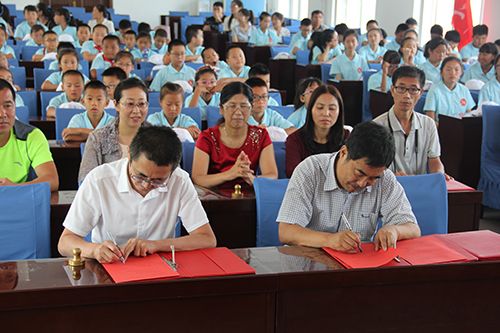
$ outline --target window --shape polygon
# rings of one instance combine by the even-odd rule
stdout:
[[[376,0],[337,0],[333,2],[332,9],[332,16],[334,24],[345,23],[350,28],[360,28],[363,34],[365,31],[366,22],[371,19],[376,19]]]

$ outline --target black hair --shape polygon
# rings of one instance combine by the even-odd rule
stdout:
[[[253,94],[251,89],[246,83],[238,82],[232,82],[226,85],[225,85],[221,92],[220,100],[220,104],[221,106],[225,104],[227,102],[234,96],[239,94],[243,94],[248,100],[251,104],[253,101]]]
[[[259,15],[259,19],[261,22],[264,18],[268,17],[272,17],[271,16],[268,12],[264,11]]]
[[[60,50],[66,49],[71,49],[75,50],[74,44],[70,42],[59,42],[56,49],[58,54]]]
[[[321,85],[315,89],[311,96],[309,104],[307,108],[306,121],[304,125],[300,130],[300,134],[307,149],[315,154],[315,150],[316,144],[314,140],[314,130],[315,126],[312,114],[314,105],[319,97],[324,94],[329,94],[335,97],[339,105],[337,122],[329,129],[327,140],[328,152],[334,152],[338,151],[344,142],[344,106],[342,97],[339,91],[332,85]]]
[[[417,31],[412,29],[409,29],[405,31],[403,35],[403,38],[405,38],[409,35],[407,34],[414,33],[418,39],[418,35],[419,36]]]
[[[496,43],[489,42],[484,44],[479,48],[479,53],[487,53],[491,54],[495,56],[498,54],[498,50],[495,44]]]
[[[172,51],[173,47],[178,46],[183,46],[185,49],[185,45],[181,40],[177,39],[173,39],[168,45],[168,52],[170,53]]]
[[[409,40],[414,41],[416,44],[416,40],[412,37],[405,37],[401,42],[400,47],[398,51],[400,54],[402,59],[403,57],[402,49],[405,43]],[[418,48],[417,46],[417,50],[418,52]]]
[[[311,12],[311,17],[313,17],[315,15],[320,14],[324,15],[324,13],[320,10],[315,10]]]
[[[158,166],[172,166],[172,173],[180,162],[182,155],[182,145],[175,131],[169,127],[163,126],[141,126],[138,130],[130,145],[130,160],[133,161],[137,160],[142,154],[149,160],[153,162]]]
[[[411,18],[408,18],[405,22],[408,26],[411,25],[418,25],[418,23],[415,19],[410,17]]]
[[[408,30],[409,30],[409,28],[408,24],[404,23],[402,23],[398,25],[395,31],[395,34],[400,34],[398,33],[404,32]]]
[[[339,23],[341,24],[337,24],[334,29],[338,34],[344,36],[345,32],[349,30],[348,26],[344,23]]]
[[[84,23],[80,23],[77,27],[77,30],[83,27],[86,28],[88,28],[89,32],[90,31],[92,30],[89,25]]]
[[[385,52],[383,57],[383,61],[388,63],[391,64],[400,64],[401,60],[400,52],[392,50],[389,50]]]
[[[81,79],[83,83],[85,80],[83,75],[80,71],[76,70],[68,70],[62,74],[62,78],[61,81],[64,82],[64,78],[72,75],[79,76]]]
[[[121,81],[123,81],[127,79],[127,75],[121,68],[117,67],[109,67],[102,72],[102,77],[115,77]]]
[[[168,35],[166,30],[160,28],[155,31],[154,38],[159,37],[168,38]]]
[[[496,66],[500,59],[500,54],[499,54],[495,57],[494,64]]]
[[[368,20],[366,24],[366,27],[371,24],[374,23],[378,26],[379,25],[377,21],[378,20],[370,19],[372,20]]]
[[[97,24],[93,27],[92,32],[93,32],[98,28],[104,28],[108,34],[109,32],[109,30],[107,26],[102,24]]]
[[[213,3],[213,7],[219,7],[224,8],[223,2],[219,1],[217,1]]]
[[[123,19],[121,21],[120,19],[118,26],[120,27],[118,28],[124,30],[127,29],[131,29],[132,27],[131,21],[127,19]]]
[[[248,18],[248,21],[253,24],[254,22],[254,15],[252,10],[244,9],[246,8],[241,8],[239,11],[240,15],[242,15]]]
[[[425,84],[426,79],[424,71],[414,66],[400,66],[399,68],[395,70],[392,76],[392,85],[395,86],[398,80],[398,79],[406,77],[411,78],[415,78],[418,80],[419,84],[419,88],[423,88]]]
[[[44,27],[42,25],[38,24],[34,24],[31,28],[30,32],[33,33],[40,31],[45,31]]]
[[[345,144],[348,150],[347,157],[348,160],[354,160],[365,159],[367,164],[371,167],[389,167],[393,162],[395,155],[395,147],[393,135],[389,131],[387,128],[372,121],[361,123],[356,125],[350,134]]]
[[[108,35],[110,34],[106,35],[103,39],[102,44],[103,42],[103,45],[106,40],[115,41],[119,46],[120,44],[120,40],[118,36],[114,35]]]
[[[305,18],[301,20],[300,25],[301,26],[308,26],[312,25],[312,23],[311,19],[307,18]]]
[[[148,23],[144,22],[142,22],[138,24],[138,33],[143,32],[147,32],[148,34],[151,30],[151,26]]]
[[[4,33],[7,34],[7,30],[6,26],[2,23],[0,23],[0,29],[3,30]]]
[[[137,34],[135,31],[131,30],[128,30],[124,33],[124,37],[126,35],[132,35],[136,38],[137,38]]]
[[[118,104],[120,100],[121,100],[123,91],[135,88],[138,88],[144,91],[147,100],[149,100],[148,89],[142,80],[141,80],[137,78],[129,78],[120,82],[115,89],[114,94],[114,99]]]
[[[195,82],[197,82],[203,74],[210,73],[214,75],[217,80],[218,76],[216,72],[212,67],[208,66],[204,66],[200,68],[199,68],[195,75]]]
[[[106,97],[107,95],[107,91],[106,87],[103,82],[102,82],[98,80],[91,80],[84,86],[83,93],[85,96],[85,92],[89,89],[98,89],[104,91]]]
[[[445,40],[450,41],[456,43],[460,43],[461,37],[460,38],[460,33],[456,30],[449,30],[451,31],[447,31],[445,35]]]
[[[473,36],[480,35],[488,35],[489,30],[487,25],[481,24],[473,27]]]
[[[457,62],[460,66],[462,70],[462,74],[464,71],[464,66],[461,60],[458,58],[454,56],[448,56],[443,60],[441,64],[440,70],[441,74],[445,66],[448,62],[452,62],[453,61]]]
[[[326,44],[330,42],[334,37],[335,33],[335,31],[331,29],[326,29],[322,31],[318,31],[312,34],[311,39],[313,40],[313,44],[312,49],[315,45],[316,46],[323,52],[326,48]],[[309,62],[312,62],[313,52],[309,52]]]
[[[425,58],[429,58],[430,54],[430,51],[433,51],[438,47],[442,45],[446,46],[447,48],[448,44],[445,39],[438,37],[433,39],[432,39],[426,43],[424,50],[424,54]]]
[[[297,86],[296,93],[294,99],[294,105],[295,109],[298,109],[304,105],[300,98],[303,95],[307,88],[314,84],[317,84],[318,86],[322,85],[322,81],[319,78],[313,77],[302,78],[297,84]]]
[[[140,32],[137,37],[137,41],[138,40],[142,38],[146,38],[149,42],[152,42],[151,35],[149,33],[145,32]]]
[[[498,39],[494,41],[494,44],[498,46],[500,46],[500,39]]]
[[[367,31],[367,36],[370,32],[374,31],[376,31],[380,34],[381,40],[382,38],[382,30],[379,28],[373,28]],[[345,39],[345,36],[344,37]]]
[[[60,66],[62,58],[67,55],[71,55],[75,57],[77,61],[77,64],[79,64],[79,58],[78,54],[74,48],[69,48],[65,47],[67,48],[62,48],[57,50],[57,59]]]
[[[243,5],[242,1],[238,0],[234,0],[230,2],[232,3],[230,4],[235,4],[237,6],[241,9],[245,8],[243,6]],[[231,12],[230,18],[229,16],[228,26],[231,27],[233,19],[235,18],[233,14]],[[253,17],[253,12],[252,15]]]
[[[114,59],[115,63],[119,61],[119,60],[123,58],[127,58],[132,62],[130,63],[134,64],[134,57],[130,52],[121,50],[123,51],[120,51],[116,54]]]
[[[443,37],[444,30],[442,26],[440,25],[436,24],[431,27],[430,32],[431,34],[435,34],[441,37]]]
[[[265,64],[261,63],[255,63],[250,69],[248,74],[249,78],[256,77],[254,76],[261,75],[265,75],[270,74],[270,69]]]
[[[281,21],[283,26],[285,26],[284,17],[284,15],[279,12],[275,12],[272,14],[272,18],[276,18],[280,21]]]
[[[67,8],[62,7],[55,10],[54,11],[55,15],[58,15],[63,16],[68,26],[75,26],[75,23],[73,18],[71,14]]]
[[[99,12],[103,14],[104,18],[109,19],[111,19],[110,13],[108,11],[106,7],[102,4],[96,4],[98,5],[94,5],[94,9],[95,7]]]
[[[226,59],[228,58],[229,54],[229,52],[233,49],[241,49],[239,50],[243,51],[239,46],[235,45],[231,45],[227,48],[226,53]]]
[[[264,87],[268,90],[267,85],[265,81],[257,77],[252,77],[248,79],[244,82],[251,88],[260,87]]]
[[[187,44],[188,43],[190,43],[192,39],[193,38],[197,36],[198,31],[202,31],[202,30],[199,25],[197,26],[192,25],[187,27],[185,35],[186,35]]]
[[[168,94],[178,94],[182,96],[183,99],[184,97],[184,91],[182,87],[179,84],[171,82],[167,82],[161,87],[160,92],[160,101]]]
[[[26,7],[25,5],[23,12],[37,12],[37,8],[35,6],[31,5],[27,5]]]
[[[217,54],[217,52],[214,47],[208,46],[206,47],[202,50],[201,55],[204,62],[205,58],[205,52],[210,49],[214,50]]]
[[[0,79],[0,91],[5,89],[9,89],[11,92],[13,98],[14,104],[15,102],[16,96],[16,92],[14,88],[11,83],[4,79]],[[8,70],[7,68],[6,70]]]
[[[52,34],[57,36],[57,33],[52,30],[48,30],[44,32],[43,37],[45,37],[47,35]],[[3,25],[4,24],[0,24],[0,29]]]
[[[356,31],[352,29],[348,29],[350,30],[345,31],[343,35],[345,41],[345,39],[349,36],[353,34],[357,41],[358,39],[358,35]]]

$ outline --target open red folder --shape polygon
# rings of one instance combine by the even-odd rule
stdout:
[[[500,259],[500,234],[487,230],[482,230],[478,231],[466,232],[441,235],[447,240],[453,242],[481,260],[496,260]]]
[[[389,263],[389,262],[394,260],[398,255],[398,249],[390,248],[386,251],[381,250],[379,251],[375,251],[373,243],[363,243],[362,246],[363,252],[353,253],[348,253],[337,251],[327,247],[322,247],[326,252],[340,263],[347,268],[368,268],[379,267]]]
[[[451,180],[446,181],[447,191],[451,192],[458,191],[474,191],[474,188],[468,186],[453,179]]]
[[[175,278],[186,278],[216,276],[247,274],[255,274],[255,270],[227,248],[213,248],[188,251],[179,251],[175,253],[177,268],[175,272],[164,260],[171,260],[171,253],[159,253],[142,257],[129,257],[125,263],[117,262],[110,264],[103,264],[103,266],[117,284],[118,283],[156,279]]]

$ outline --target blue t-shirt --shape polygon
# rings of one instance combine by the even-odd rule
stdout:
[[[252,115],[248,118],[247,124],[256,126],[260,125],[264,125],[267,127],[275,126],[281,128],[286,129],[290,128],[294,126],[290,121],[286,119],[278,112],[274,110],[267,108],[264,112],[264,114],[261,122],[259,124]]]
[[[342,54],[342,50],[339,43],[335,48],[331,49],[330,50],[327,57],[323,62],[327,62],[334,58],[338,57]],[[319,47],[318,46],[314,46],[312,50],[312,57],[311,64],[318,64],[318,56],[322,54],[323,53]]]
[[[90,40],[85,42],[84,42],[82,46],[81,47],[81,53],[86,52],[90,53],[91,55],[95,55],[101,52],[95,47],[95,45],[94,41]]]
[[[368,91],[373,90],[382,91],[380,90],[382,78],[382,71],[378,71],[377,73],[371,75],[368,80]],[[388,92],[390,89],[392,85],[392,78],[388,76],[387,75],[386,84],[386,90],[383,92]]]
[[[97,126],[94,128],[88,116],[88,112],[83,112],[73,116],[69,122],[67,128],[76,128],[97,129],[102,128],[114,120],[116,118],[105,112],[103,112],[103,115]]]
[[[376,50],[374,52],[371,48],[370,45],[365,45],[359,49],[358,54],[363,57],[364,57],[366,61],[373,61],[378,60],[379,57],[383,57],[383,56],[387,50],[386,48],[381,46],[377,46]]]
[[[107,61],[104,60],[104,57],[102,53],[101,53],[97,55],[92,62],[91,69],[107,69],[111,67],[112,66],[111,62]]]
[[[7,45],[6,41],[3,46],[0,47],[0,53],[6,54],[10,54],[14,57],[12,58],[16,58],[15,52],[11,46]]]
[[[201,54],[205,48],[206,47],[200,46],[196,47],[195,52],[193,53],[190,48],[186,45],[186,56],[188,56],[201,55]]]
[[[287,120],[293,124],[295,128],[301,128],[305,123],[307,114],[307,110],[304,104],[303,106],[296,110],[289,116]]]
[[[78,40],[76,27],[71,26],[67,26],[66,29],[63,30],[61,26],[60,25],[56,25],[52,30],[59,36],[66,34],[72,36],[74,40]]]
[[[268,29],[266,31],[262,31],[260,27],[259,27],[255,29],[252,29],[251,34],[250,32],[249,44],[253,44],[257,46],[266,46],[275,45],[279,43],[279,39],[274,30]]]
[[[479,48],[476,48],[471,41],[470,43],[465,45],[460,51],[461,58],[464,59],[468,59],[472,57],[478,57],[479,53]]]
[[[24,39],[25,36],[31,34],[31,27],[28,23],[27,21],[24,21],[17,25],[17,26],[14,33],[14,38],[19,39]],[[46,32],[47,28],[47,27],[40,22],[38,20],[35,24],[41,25],[44,29]]]
[[[388,43],[384,46],[387,50],[399,51],[400,47],[401,47],[399,43],[398,44],[396,40],[394,40]]]
[[[467,69],[464,73],[461,79],[461,82],[466,82],[470,80],[475,79],[480,80],[486,83],[495,78],[496,75],[495,70],[495,66],[491,66],[493,67],[485,74],[483,71],[479,62],[476,62]]]
[[[480,90],[478,103],[481,104],[488,101],[500,104],[500,83],[498,79],[494,78],[484,85],[482,89]]]
[[[468,89],[463,84],[457,83],[453,90],[447,89],[449,88],[441,81],[437,83],[434,83],[428,92],[427,95],[424,107],[424,111],[434,111],[436,114],[436,119],[438,119],[438,115],[442,114],[452,116],[457,116],[462,113],[464,113],[468,110],[472,109],[475,105],[475,103]]]
[[[189,128],[190,126],[194,126],[198,127],[197,123],[189,116],[185,114],[180,113],[176,118],[173,124],[170,124],[162,111],[151,114],[153,115],[148,116],[147,120],[150,124],[160,126],[165,126],[173,128]]]
[[[227,78],[243,78],[247,79],[250,68],[250,67],[245,65],[239,75],[238,75],[232,71],[233,70],[229,67],[221,69],[218,76],[220,78],[218,79]]]
[[[213,94],[211,99],[208,103],[200,96],[198,100],[198,104],[197,107],[200,107],[201,115],[201,119],[203,120],[207,120],[207,114],[206,107],[208,106],[219,107],[220,105],[220,92],[219,94],[218,92]],[[186,98],[184,104],[185,107],[189,107],[189,105],[193,97],[193,93],[187,97]]]
[[[294,34],[293,35],[290,42],[290,55],[292,51],[295,47],[298,47],[301,51],[306,51],[308,50],[307,45],[310,38],[311,34],[308,34],[305,38],[300,31],[298,33]]]
[[[424,71],[426,78],[426,80],[432,81],[434,83],[441,81],[441,74],[440,70],[441,66],[441,63],[436,67],[427,60],[427,61],[417,67]]]
[[[58,72],[54,72],[49,75],[46,80],[55,85],[59,85],[62,81],[62,77],[63,75],[62,71],[56,71]],[[90,80],[84,74],[84,83],[86,83]]]
[[[342,74],[342,80],[361,80],[363,71],[365,71],[369,69],[366,59],[355,53],[354,57],[351,61],[345,54],[343,54],[334,59],[330,71],[330,76],[334,77],[338,74]]]
[[[167,82],[171,82],[179,80],[182,81],[190,81],[194,82],[195,76],[196,73],[194,69],[184,64],[178,72],[171,64],[163,68],[157,73],[150,86],[151,91],[160,91],[162,86]]]

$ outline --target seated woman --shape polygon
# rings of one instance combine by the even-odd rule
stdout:
[[[253,96],[251,88],[246,84],[239,82],[231,82],[222,89],[220,101],[220,111],[223,117],[219,124],[202,132],[197,140],[194,155],[192,170],[192,178],[194,183],[205,187],[212,187],[219,186],[227,188],[231,188],[236,184],[251,186],[256,176],[258,166],[262,177],[276,179],[278,174],[272,144],[268,133],[265,129],[247,124],[251,111]]]
[[[317,78],[313,77],[309,77],[303,79],[298,82],[294,102],[295,111],[289,116],[287,120],[293,124],[295,128],[300,128],[305,124],[307,112],[307,109],[312,92],[322,84],[321,80]]]
[[[256,28],[252,26],[253,18],[253,13],[246,9],[242,8],[237,15],[237,20],[240,23],[231,29],[231,38],[232,42],[239,42],[244,43],[248,42],[252,32]]]
[[[446,56],[447,50],[447,42],[442,38],[434,38],[429,41],[426,45],[424,54],[427,59],[424,63],[418,66],[418,67],[424,71],[426,80],[435,83],[439,82],[441,79],[440,67],[443,60]]]
[[[362,80],[363,76],[363,71],[367,71],[369,69],[368,64],[365,58],[357,53],[356,50],[358,43],[358,36],[356,30],[347,30],[344,34],[344,44],[345,48],[344,53],[333,60],[329,75],[337,80]]]
[[[500,105],[500,55],[497,55],[494,64],[495,65],[496,77],[490,80],[488,83],[484,85],[479,94],[479,106],[485,102],[492,102]]]
[[[342,50],[339,44],[338,35],[334,30],[328,29],[323,31],[313,39],[311,36],[311,40],[313,40],[312,52],[310,52],[309,59],[310,63],[313,64],[331,63],[335,57],[342,55]]]
[[[312,94],[307,112],[307,116],[305,125],[295,132],[289,135],[286,142],[286,174],[289,179],[294,170],[299,163],[309,156],[324,153],[330,153],[338,151],[343,144],[347,134],[344,128],[344,111],[342,98],[338,90],[331,85],[320,85]]]
[[[136,78],[129,78],[119,83],[114,92],[115,106],[117,114],[116,119],[111,122],[102,128],[96,130],[89,134],[82,159],[79,172],[79,183],[81,183],[89,172],[99,165],[115,161],[128,156],[129,146],[137,131],[140,127],[146,125],[145,120],[148,113],[148,90],[142,81]]]

